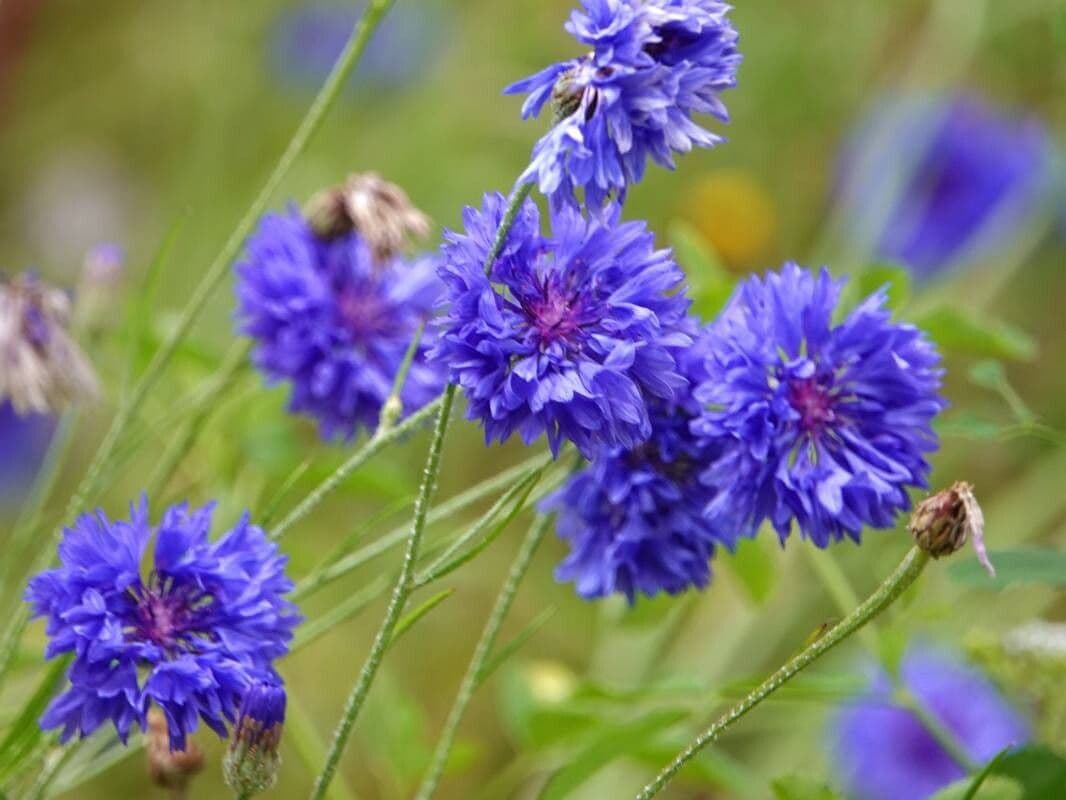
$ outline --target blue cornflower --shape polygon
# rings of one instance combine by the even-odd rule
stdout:
[[[662,590],[674,595],[689,588],[706,586],[710,579],[710,560],[718,543],[731,547],[736,543],[732,530],[717,530],[703,512],[714,493],[700,482],[700,473],[720,456],[721,444],[711,439],[694,437],[689,432],[690,422],[701,410],[691,391],[705,376],[704,346],[706,335],[678,358],[689,386],[678,391],[674,402],[656,401],[649,405],[652,437],[635,448],[603,448],[590,463],[547,501],[545,508],[558,511],[558,533],[572,549],[555,573],[560,580],[573,581],[580,596],[593,599],[619,591],[633,603],[638,592],[652,597]]]
[[[184,503],[168,509],[158,526],[150,526],[146,498],[131,508],[130,521],[112,521],[101,512],[81,516],[73,527],[65,529],[59,548],[60,566],[31,578],[26,596],[36,615],[47,617],[47,659],[68,653],[74,658],[68,673],[71,688],[53,701],[40,720],[43,729],[62,728],[61,740],[88,735],[110,720],[124,742],[135,723],[145,730],[148,708],[154,702],[167,716],[171,750],[184,750],[186,734],[198,727],[198,717],[223,737],[234,719],[242,697],[254,682],[274,679],[273,661],[286,653],[298,616],[293,605],[283,598],[294,586],[284,573],[287,559],[259,528],[250,524],[246,515],[216,542],[208,539],[214,505],[192,510]],[[151,541],[155,541],[147,571],[141,570]]]
[[[419,326],[431,315],[443,288],[436,275],[434,257],[425,257],[409,262],[399,258],[377,261],[363,238],[355,231],[328,241],[315,236],[299,213],[267,214],[248,243],[244,261],[237,266],[238,321],[241,332],[256,340],[255,363],[271,382],[287,381],[291,385],[290,410],[317,418],[324,437],[353,437],[361,427],[375,429],[382,406],[388,397],[402,359]],[[400,394],[405,413],[411,413],[436,397],[444,387],[443,371],[426,363],[425,354],[434,341],[432,332],[426,332]]]
[[[0,399],[0,507],[23,496],[25,490],[33,480],[46,454],[55,426],[54,418],[46,415],[31,413],[19,415],[8,401]]]
[[[522,112],[525,119],[537,115],[551,98],[556,125],[535,145],[532,162],[520,180],[535,180],[554,204],[578,202],[577,191],[582,188],[589,208],[598,209],[611,198],[624,199],[627,188],[642,179],[648,157],[665,168],[674,168],[673,154],[687,152],[695,146],[712,147],[723,139],[693,122],[692,114],[706,114],[728,122],[728,113],[718,95],[734,85],[741,57],[736,48],[737,34],[727,17],[730,6],[717,0],[583,0],[584,11],[575,11],[565,28],[591,51],[584,57],[554,65],[507,88],[508,93],[529,93]]]
[[[312,0],[282,12],[272,26],[269,57],[272,69],[281,81],[294,87],[316,91],[327,77],[344,49],[354,27],[365,11],[365,3]],[[443,42],[448,40],[448,18],[435,0],[423,0],[418,6],[399,4],[385,17],[368,44],[352,84],[380,90],[394,90],[408,87],[430,70],[440,54]]]
[[[842,201],[849,214],[848,229],[879,257],[901,263],[922,279],[988,256],[1030,226],[1055,189],[1056,158],[1051,140],[1043,125],[1035,118],[1019,119],[1006,116],[975,97],[961,96],[937,100],[914,97],[895,98],[882,103],[849,144],[842,162]]]
[[[865,692],[838,712],[832,724],[830,749],[850,797],[859,800],[924,800],[966,774],[966,769],[954,760],[914,713],[893,700],[893,685],[888,675],[878,669]],[[982,765],[1007,746],[1023,744],[1028,738],[1028,726],[983,675],[950,654],[920,646],[910,648],[902,660],[899,675],[900,685],[953,737],[971,760]]]
[[[707,378],[696,391],[706,409],[692,427],[695,434],[723,440],[723,456],[702,474],[705,482],[717,492],[707,510],[720,526],[742,535],[753,534],[764,520],[769,520],[784,541],[794,519],[801,534],[821,547],[846,535],[857,541],[863,526],[888,527],[909,504],[908,486],[925,486],[929,466],[923,456],[938,445],[929,423],[941,409],[939,355],[925,335],[912,325],[892,321],[883,290],[869,297],[835,325],[841,286],[824,268],[818,275],[789,262],[779,272],[751,278],[741,284],[714,326]]]
[[[499,194],[487,194],[482,209],[465,208],[465,233],[446,232],[440,273],[447,286],[449,309],[440,322],[440,342],[430,357],[449,368],[452,380],[466,391],[469,419],[482,420],[487,441],[504,441],[516,430],[527,445],[545,433],[555,455],[566,438],[590,457],[601,446],[635,447],[652,435],[647,403],[652,399],[670,400],[685,383],[676,366],[673,349],[691,342],[681,328],[689,303],[682,290],[683,275],[667,250],[655,250],[653,235],[639,222],[619,223],[617,208],[601,220],[586,220],[575,210],[560,208],[551,213],[552,238],[541,236],[538,206],[527,199],[488,277],[483,267],[503,216],[505,199]]]

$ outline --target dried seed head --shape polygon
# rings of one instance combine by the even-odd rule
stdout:
[[[375,173],[351,174],[343,185],[322,190],[311,198],[305,209],[305,215],[317,235],[328,240],[355,230],[366,240],[378,261],[386,261],[400,252],[409,239],[425,237],[429,233],[430,223],[428,217],[412,205],[406,193],[398,186],[385,180]]]
[[[957,482],[949,488],[928,497],[918,504],[907,526],[919,547],[936,559],[956,552],[964,546],[968,539],[972,540],[980,562],[991,575],[995,576],[995,571],[989,559],[983,542],[984,520],[982,511],[973,493],[972,486],[966,482]]]
[[[172,751],[165,714],[157,708],[151,708],[148,714],[148,728],[146,740],[146,753],[149,776],[155,785],[177,792],[184,791],[192,778],[202,770],[204,761],[203,753],[194,741],[187,739],[186,750]]]
[[[286,703],[286,693],[281,686],[268,683],[259,683],[252,686],[244,696],[237,724],[223,763],[224,776],[228,785],[240,796],[251,796],[267,790],[276,782],[280,761],[278,750],[282,734]]]
[[[0,365],[0,399],[7,398],[18,413],[51,413],[61,410],[72,403],[95,398],[99,393],[98,380],[90,363],[69,333],[71,310],[68,296],[61,291],[45,285],[31,274],[25,274],[5,282],[0,279]]]

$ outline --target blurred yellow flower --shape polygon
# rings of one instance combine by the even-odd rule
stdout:
[[[774,205],[766,191],[749,172],[738,169],[722,169],[708,174],[694,182],[684,196],[681,216],[692,223],[711,244],[725,263],[734,267],[744,267],[759,264],[766,257],[776,233],[777,221]]]

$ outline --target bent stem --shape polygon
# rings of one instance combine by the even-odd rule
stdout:
[[[417,499],[410,533],[400,573],[384,618],[359,676],[349,696],[337,727],[322,771],[316,780],[310,796],[312,800],[321,800],[330,784],[353,727],[390,642],[412,589],[416,563],[430,503],[435,490],[440,469],[441,454],[456,391],[455,384],[450,384],[444,392]]]
[[[533,557],[550,524],[550,516],[540,516],[533,523],[513,563],[482,633],[463,679],[435,750],[428,770],[414,800],[429,800],[436,789],[452,748],[457,731],[470,700],[480,681],[486,664],[502,625],[511,607],[519,585],[527,572]]]
[[[861,604],[839,623],[786,663],[703,732],[648,784],[637,796],[637,800],[649,800],[660,792],[686,764],[705,747],[716,740],[729,726],[744,716],[823,654],[853,634],[895,601],[919,576],[930,559],[929,554],[913,546],[892,574]]]

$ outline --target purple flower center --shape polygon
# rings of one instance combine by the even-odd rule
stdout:
[[[800,425],[806,433],[816,433],[835,419],[832,397],[828,389],[813,378],[796,379],[789,384],[788,399],[793,408],[800,414]]]
[[[390,311],[370,286],[349,287],[340,291],[337,298],[337,307],[344,325],[355,340],[368,341],[388,333],[393,327]]]
[[[571,341],[580,333],[583,326],[592,322],[593,318],[585,298],[577,291],[563,283],[563,277],[553,275],[544,280],[538,295],[521,301],[522,307],[543,344],[550,344],[560,340]]]
[[[204,628],[201,610],[212,603],[211,596],[198,589],[186,586],[176,586],[168,579],[161,580],[154,578],[147,587],[136,593],[136,608],[132,634],[137,639],[154,643],[167,650],[188,647]]]

